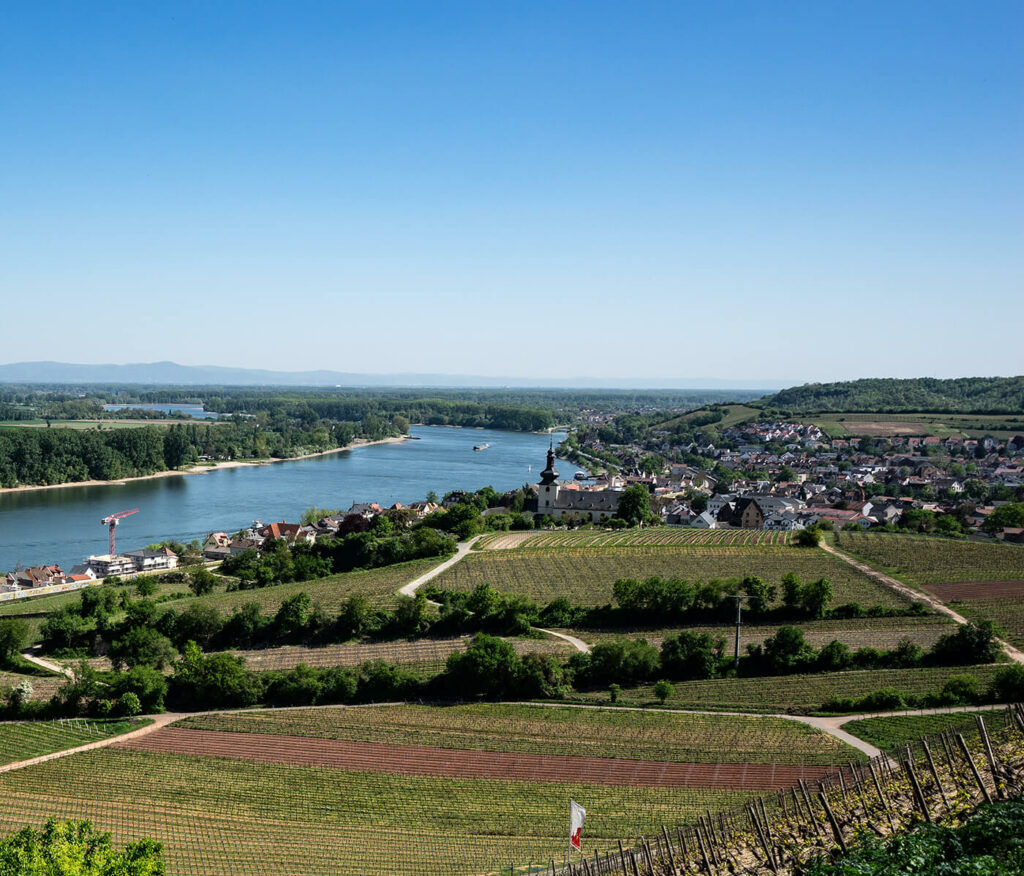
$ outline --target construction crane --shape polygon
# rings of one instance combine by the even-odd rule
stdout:
[[[139,512],[139,508],[116,513],[102,519],[101,523],[109,526],[109,553],[112,559],[115,555],[115,530],[121,519]]]

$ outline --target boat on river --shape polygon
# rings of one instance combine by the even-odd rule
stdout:
[[[476,451],[480,451],[488,449],[491,446],[487,443],[483,443],[478,445],[474,445],[473,450]]]

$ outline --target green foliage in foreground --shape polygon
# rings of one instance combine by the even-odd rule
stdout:
[[[869,876],[874,873],[895,876],[926,874],[933,876],[957,876],[968,873],[974,876],[1009,876],[1024,873],[1024,801],[1017,800],[983,807],[962,825],[954,828],[925,825],[911,833],[884,841],[871,837],[848,856],[837,862],[818,862],[806,871],[809,876]]]
[[[59,822],[52,817],[40,831],[28,826],[0,842],[0,873],[4,876],[158,876],[165,872],[162,860],[162,844],[146,838],[129,844],[122,850],[114,849],[109,833],[96,833],[88,821]]]

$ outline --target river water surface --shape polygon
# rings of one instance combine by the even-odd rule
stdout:
[[[185,542],[217,530],[233,532],[257,519],[267,522],[283,520],[294,522],[309,506],[345,510],[354,502],[376,502],[384,506],[423,499],[431,489],[440,495],[455,489],[473,490],[489,485],[502,492],[539,480],[550,438],[541,434],[422,426],[409,430],[418,440],[367,446],[309,459],[210,471],[202,474],[149,479],[117,485],[60,488],[0,494],[0,572],[23,566],[58,563],[66,571],[89,555],[107,553],[107,530],[100,519],[115,512],[139,508],[139,513],[124,519],[117,529],[118,551],[136,549],[168,538]],[[562,460],[558,466],[562,479],[571,479],[578,467]],[[487,450],[473,451],[473,445],[490,444]]]

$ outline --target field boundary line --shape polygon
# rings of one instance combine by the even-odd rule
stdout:
[[[959,624],[966,625],[970,623],[968,619],[925,591],[917,590],[906,584],[867,565],[829,544],[822,542],[820,547],[857,570],[900,595],[913,601],[923,602],[934,610],[951,618]],[[1006,654],[1015,662],[1024,664],[1024,653],[1000,638],[996,638]]]

